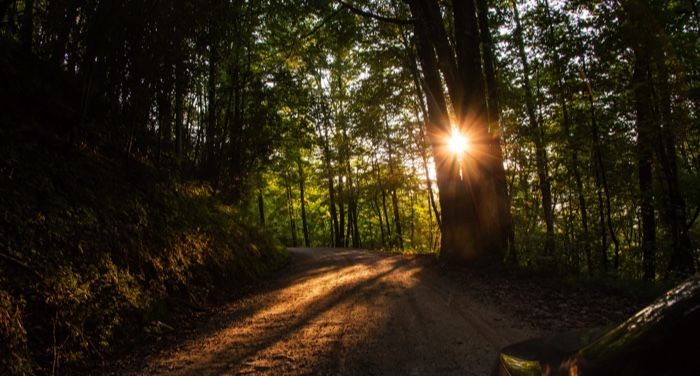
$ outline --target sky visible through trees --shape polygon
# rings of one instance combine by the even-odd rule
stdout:
[[[614,273],[632,278],[652,280],[674,273],[688,273],[696,270],[700,204],[700,37],[700,17],[696,0],[553,1],[330,0],[300,1],[272,0],[121,1],[105,0],[0,0],[0,36],[14,41],[77,82],[81,100],[78,121],[67,131],[75,144],[87,143],[95,124],[125,152],[181,179],[209,182],[216,193],[289,246],[322,246],[376,248],[439,253],[444,260],[457,262],[487,260],[591,274]]]

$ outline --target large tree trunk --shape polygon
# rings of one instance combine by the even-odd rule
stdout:
[[[476,221],[469,225],[477,227],[477,243],[481,253],[503,255],[503,250],[507,248],[508,240],[501,216],[506,204],[503,200],[508,195],[496,188],[494,176],[499,165],[502,170],[502,157],[499,143],[489,131],[489,119],[485,83],[482,68],[482,56],[480,49],[479,23],[474,1],[454,0],[453,5],[455,32],[455,41],[458,70],[461,81],[459,85],[462,89],[462,102],[453,101],[453,107],[460,108],[454,112],[458,115],[458,128],[469,137],[473,150],[462,157],[462,179],[466,192],[465,199],[468,203],[465,207],[467,213],[474,212]]]
[[[468,131],[472,146],[486,152],[491,139],[486,118],[486,104],[483,88],[478,41],[478,28],[474,4],[453,3],[453,8],[457,27],[455,36],[457,51],[452,50],[444,28],[440,8],[435,0],[410,0],[409,5],[415,22],[415,34],[418,53],[424,77],[423,83],[428,103],[428,136],[433,148],[442,214],[441,260],[460,262],[491,259],[501,261],[503,253],[502,247],[493,247],[494,239],[502,239],[500,225],[494,221],[497,217],[494,213],[498,197],[492,185],[491,172],[470,155],[457,156],[451,155],[444,140],[450,133],[450,123],[438,67],[442,72],[457,119],[456,126]]]
[[[455,166],[449,159],[447,148],[441,138],[449,133],[449,123],[446,100],[443,93],[441,80],[426,24],[428,22],[424,14],[420,0],[411,0],[409,4],[413,15],[417,22],[415,28],[415,38],[418,56],[422,68],[424,92],[427,100],[428,116],[426,120],[429,140],[432,145],[434,159],[435,163],[442,222],[441,231],[442,233],[440,251],[442,258],[445,254],[456,253],[458,245],[455,241],[454,233],[460,230],[455,222],[455,208],[454,204],[456,193],[454,187],[450,180],[456,175]]]

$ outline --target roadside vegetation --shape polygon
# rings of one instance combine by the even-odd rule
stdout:
[[[146,329],[168,327],[166,317],[179,306],[197,310],[221,293],[263,277],[285,262],[284,246],[351,248],[435,255],[443,266],[466,275],[478,269],[558,286],[563,280],[590,290],[598,288],[645,300],[664,287],[696,273],[700,265],[700,19],[696,1],[624,0],[615,1],[491,0],[171,0],[0,0],[0,367],[0,373],[54,373],[90,365]],[[517,284],[504,281],[504,290],[517,291]]]
[[[70,103],[69,93],[40,76],[32,79],[10,69],[14,66],[24,66],[25,70],[42,71],[40,63],[5,53],[0,68],[3,82],[23,82],[24,91],[11,92],[16,98],[5,98],[0,133],[0,330],[0,374],[53,374],[62,370],[88,367],[110,355],[112,351],[141,339],[145,333],[175,324],[171,320],[174,313],[202,309],[227,294],[268,275],[284,264],[287,258],[286,250],[257,228],[244,222],[235,207],[214,195],[209,183],[180,180],[166,169],[157,170],[149,163],[115,151],[109,141],[96,132],[89,135],[101,143],[71,145],[55,122],[62,117],[51,103]],[[37,96],[38,106],[31,113],[18,104],[27,92]]]

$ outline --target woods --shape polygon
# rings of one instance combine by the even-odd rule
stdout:
[[[698,257],[692,240],[699,206],[696,186],[698,21],[695,2],[624,1],[620,3],[599,1],[565,3],[410,0],[406,2],[317,2],[299,5],[283,1],[256,2],[232,1],[154,3],[4,1],[2,34],[79,79],[82,97],[79,118],[70,131],[75,143],[84,142],[85,132],[100,116],[110,124],[101,129],[127,152],[185,177],[204,179],[231,201],[244,203],[251,215],[290,245],[307,244],[439,251],[444,260],[508,259],[521,264],[550,263],[560,268],[592,273],[615,271],[650,280],[667,271],[691,272]],[[469,139],[467,154],[457,155],[446,149],[453,128]],[[637,183],[618,173],[634,171]]]
[[[2,128],[7,148],[0,179],[2,192],[15,192],[14,171],[32,150],[14,148],[25,144],[41,150],[50,139],[47,153],[73,151],[110,161],[138,181],[123,186],[157,195],[148,185],[201,186],[226,213],[291,247],[346,247],[435,254],[447,265],[504,265],[556,274],[659,282],[691,274],[697,271],[700,205],[700,22],[697,1],[629,0],[403,0],[267,0],[125,1],[103,0],[1,0],[0,11]],[[2,230],[0,272],[32,267],[36,257],[15,230]],[[26,294],[1,276],[4,313],[19,309]],[[136,266],[108,251],[124,272],[139,275]],[[179,211],[162,221],[179,227],[186,215]],[[0,223],[8,229],[15,225],[7,215]],[[159,178],[139,177],[143,167]],[[46,212],[40,200],[33,214]],[[12,336],[9,330],[0,329],[3,340]],[[40,183],[43,190],[63,183]],[[47,154],[38,163],[53,159]]]
[[[697,144],[697,26],[692,3],[634,2],[517,3],[407,1],[405,6],[395,3],[340,4],[356,16],[350,25],[383,35],[382,43],[372,39],[373,52],[344,59],[357,72],[354,79],[380,86],[381,78],[370,75],[382,66],[399,85],[385,93],[386,107],[363,103],[362,115],[354,115],[352,106],[337,120],[309,126],[321,142],[302,145],[305,150],[318,151],[317,167],[326,177],[317,200],[320,211],[307,216],[312,228],[328,217],[332,227],[311,231],[312,244],[344,246],[344,218],[351,218],[349,206],[359,204],[360,237],[372,240],[363,246],[395,247],[399,229],[390,222],[414,227],[418,218],[421,228],[441,227],[440,254],[445,260],[508,259],[520,264],[591,274],[614,274],[651,280],[694,270],[698,254],[692,241],[697,213],[683,198],[697,197],[695,151]],[[388,166],[361,163],[364,146],[379,143],[393,149],[403,146],[404,168],[398,180],[419,182],[399,187],[407,200],[395,200],[386,183],[396,177],[392,150],[369,149],[376,159],[384,158]],[[449,153],[447,138],[455,125],[469,138],[470,148],[464,158]],[[404,248],[419,250],[435,246],[434,234],[415,234]],[[375,89],[362,87],[344,95],[337,105],[342,108],[349,95],[355,105]],[[323,27],[312,34],[327,47],[339,34]],[[328,83],[327,95],[333,107],[342,84]],[[365,52],[367,41],[345,41],[351,51]],[[415,136],[405,138],[391,131],[392,120]],[[341,192],[345,181],[358,186],[345,201]],[[366,141],[364,121],[371,116],[375,131]],[[344,137],[354,133],[356,157]],[[336,67],[342,64],[331,50],[326,50]],[[280,225],[276,228],[283,237],[292,237]],[[390,119],[402,110],[406,115],[401,119]],[[268,186],[269,195],[276,196],[276,187]],[[420,169],[424,157],[430,169]],[[339,16],[327,22],[345,22]],[[384,115],[388,108],[404,107]],[[351,174],[353,164],[359,173]],[[333,173],[334,164],[342,169]]]

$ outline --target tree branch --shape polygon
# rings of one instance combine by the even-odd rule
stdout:
[[[686,230],[691,230],[689,229],[693,226],[700,215],[700,207],[698,207],[695,211],[693,216],[691,220],[687,225]]]
[[[304,41],[316,33],[322,28],[330,21],[339,14],[341,9],[339,8],[324,18],[319,22],[308,32],[298,38],[298,41]],[[286,55],[285,60],[289,59],[296,53],[298,46],[297,42],[290,47],[288,52]]]
[[[378,15],[361,9],[354,6],[342,0],[338,0],[341,5],[353,13],[367,18],[374,19],[379,21],[391,23],[399,25],[411,25],[415,23],[415,19],[402,19]]]
[[[300,37],[300,40],[304,40],[313,35],[338,14],[340,10],[339,9],[333,12],[318,23],[312,30]]]

